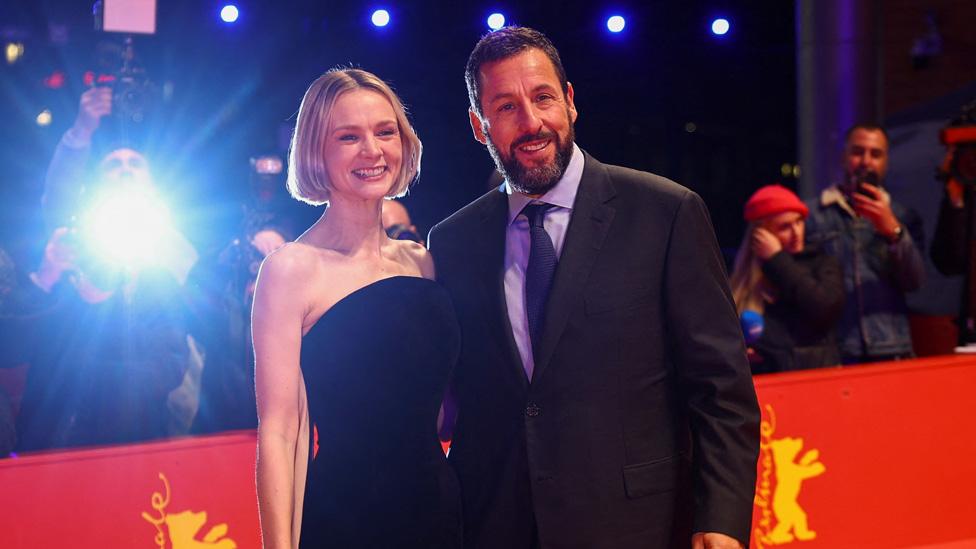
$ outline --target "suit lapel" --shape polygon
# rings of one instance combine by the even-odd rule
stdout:
[[[507,195],[503,192],[494,192],[482,212],[482,222],[485,229],[482,233],[488,235],[484,246],[479,247],[485,252],[479,255],[480,266],[476,269],[480,277],[478,285],[482,294],[485,316],[490,332],[487,336],[497,343],[497,347],[506,359],[507,364],[500,366],[506,370],[505,377],[510,378],[520,392],[525,392],[528,387],[528,381],[513,334],[507,308],[504,285],[504,259],[508,212],[508,204]]]
[[[590,156],[586,154],[584,168],[552,287],[547,301],[545,319],[540,348],[535,355],[536,361],[533,376],[533,382],[540,379],[549,363],[572,311],[577,308],[582,297],[582,291],[599,251],[602,246],[616,210],[606,203],[616,194],[603,165]]]

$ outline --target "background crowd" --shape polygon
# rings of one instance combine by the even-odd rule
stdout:
[[[231,207],[197,217],[193,230],[173,222],[151,236],[137,233],[120,249],[94,250],[89,235],[114,230],[91,219],[89,203],[109,208],[116,190],[127,189],[129,204],[146,204],[149,209],[127,212],[143,221],[166,220],[165,208],[159,207],[161,166],[170,160],[154,155],[146,141],[117,129],[111,89],[95,86],[72,99],[73,122],[51,151],[40,200],[32,196],[26,214],[44,238],[30,243],[36,254],[0,250],[0,369],[23,372],[23,382],[0,386],[0,453],[141,441],[170,436],[255,427],[253,359],[249,321],[254,279],[262,258],[288,240],[317,213],[287,198],[280,157],[254,156],[245,180],[239,177]],[[815,196],[797,192],[797,180],[788,176],[781,186],[770,186],[776,175],[749,181],[723,181],[698,189],[707,167],[684,155],[697,147],[716,151],[717,172],[728,172],[727,152],[701,142],[655,147],[651,151],[635,136],[646,135],[653,116],[641,109],[615,118],[583,117],[579,129],[602,157],[633,155],[668,158],[670,169],[656,169],[687,183],[704,197],[727,252],[728,268],[755,374],[908,358],[918,355],[910,324],[914,296],[924,293],[933,273],[926,260],[947,276],[967,273],[966,203],[960,182],[948,180],[942,191],[932,176],[912,183],[940,200],[935,234],[924,235],[916,202],[888,184],[898,142],[873,123],[851,128],[838,163],[841,179],[817,183],[824,189]],[[456,178],[498,181],[484,162],[459,175],[452,159],[462,145],[445,142],[429,119],[416,123],[428,146],[424,178],[406,203],[423,215],[419,230],[399,203],[392,202],[383,219],[392,236],[420,240],[444,208],[431,206],[435,193],[450,193],[457,207],[481,193],[449,184]],[[587,80],[590,105],[615,102],[618,111],[675,103],[673,93],[651,85],[652,74],[637,74],[633,93],[625,97],[600,97],[600,71],[577,70]],[[436,111],[418,89],[460,87],[457,73],[438,77],[401,78],[398,89],[422,118]],[[755,191],[741,210],[729,196],[731,183]],[[213,223],[211,215],[234,229],[201,237],[196,228]],[[764,74],[743,75],[743,80],[788,79],[792,76]],[[705,137],[705,124],[684,126],[684,134]],[[729,244],[737,239],[741,222],[748,226],[737,252]],[[702,89],[708,86],[683,86],[680,75],[668,90]],[[344,50],[348,58],[376,62],[376,52],[360,56]],[[292,68],[296,82],[305,83],[309,71]],[[445,115],[464,121],[463,106]],[[625,63],[621,57],[599,55],[609,63]],[[731,109],[711,104],[700,106],[705,111]],[[443,59],[443,66],[462,66],[458,60]],[[600,144],[599,135],[611,136],[613,144]],[[295,94],[281,100],[293,108]],[[924,134],[934,142],[938,127]],[[790,113],[777,102],[775,112]],[[964,298],[952,291],[952,303]]]
[[[91,237],[99,230],[76,208],[86,198],[124,194],[128,210],[155,193],[149,159],[129,147],[120,147],[91,162],[91,137],[112,107],[111,89],[95,87],[82,94],[77,119],[58,144],[48,169],[41,209],[50,234],[38,266],[18,267],[5,258],[4,311],[0,362],[4,366],[27,365],[26,381],[16,415],[3,392],[3,453],[139,441],[191,433],[199,434],[256,427],[250,311],[256,275],[262,258],[294,237],[295,216],[276,173],[261,173],[261,165],[278,159],[256,159],[250,199],[240,203],[238,233],[222,246],[201,256],[187,238],[171,227],[109,250],[97,250]],[[924,284],[922,236],[916,213],[892,200],[884,185],[890,148],[884,128],[862,124],[849,130],[842,159],[845,179],[805,202],[779,183],[760,187],[746,202],[743,214],[748,229],[728,271],[754,373],[767,373],[915,357],[904,296]],[[959,272],[965,259],[965,231],[959,228],[964,212],[963,195],[953,195],[959,181],[949,180],[933,256],[947,273]],[[390,237],[423,241],[401,202],[388,201],[382,218]],[[152,204],[137,214],[152,217]],[[96,164],[90,177],[86,163]]]

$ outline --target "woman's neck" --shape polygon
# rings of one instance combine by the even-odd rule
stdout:
[[[333,198],[321,217],[302,237],[311,243],[350,256],[381,256],[381,249],[388,239],[382,227],[381,213],[382,203],[378,200],[374,201],[360,200],[354,201]]]

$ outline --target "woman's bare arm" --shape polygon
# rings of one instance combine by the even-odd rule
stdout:
[[[309,270],[301,260],[300,250],[287,246],[266,258],[259,273],[254,300],[252,326],[255,355],[255,373],[258,419],[257,491],[263,540],[265,548],[293,549],[292,525],[295,511],[294,495],[296,447],[301,419],[303,385],[299,363],[303,321],[307,309],[306,294],[302,291]]]

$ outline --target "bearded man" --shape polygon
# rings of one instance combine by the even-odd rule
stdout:
[[[465,546],[477,548],[735,548],[748,545],[758,449],[759,413],[741,334],[722,259],[705,206],[697,194],[663,177],[599,162],[576,146],[573,125],[577,117],[574,94],[555,47],[540,31],[510,26],[483,37],[470,56],[466,71],[473,136],[487,147],[506,182],[437,225],[428,237],[439,278],[452,295],[464,338],[453,385],[459,411],[450,456],[462,486]]]

